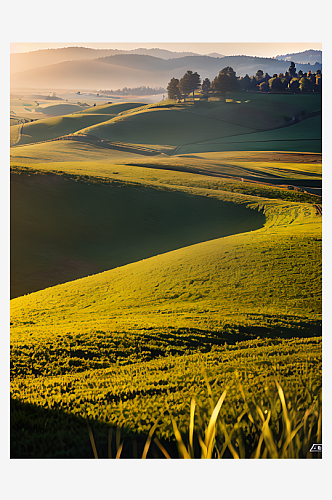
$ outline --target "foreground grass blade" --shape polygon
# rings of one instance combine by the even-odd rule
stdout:
[[[118,425],[116,431],[116,447],[117,451],[116,455],[116,459],[120,458],[121,452],[123,447],[123,443],[120,444],[121,432],[121,425]]]
[[[167,459],[171,459],[171,458],[167,451],[166,450],[156,437],[155,436],[154,441],[155,443]]]
[[[205,444],[207,448],[207,454],[206,458],[211,458],[213,449],[215,434],[216,421],[222,405],[225,399],[227,391],[225,390],[224,390],[215,407],[211,416],[208,427],[206,431],[205,440]]]
[[[191,402],[190,415],[189,434],[189,444],[191,457],[194,458],[194,447],[193,442],[194,424],[195,404],[196,404],[194,398],[192,398]]]
[[[181,456],[182,454],[182,458],[186,459],[190,459],[191,457],[186,448],[184,444],[180,433],[177,427],[177,425],[174,419],[172,417],[172,423],[175,437],[177,441],[178,449]]]
[[[152,438],[152,436],[159,422],[159,420],[157,420],[150,430],[144,448],[142,456],[142,459],[146,459],[147,454],[149,449]]]
[[[90,426],[88,421],[87,420],[87,424],[90,440],[93,451],[94,457],[96,459],[98,459],[98,456],[96,447],[94,438],[91,427]]]

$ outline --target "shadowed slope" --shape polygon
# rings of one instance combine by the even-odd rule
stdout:
[[[12,300],[11,304],[13,325],[34,335],[55,334],[65,335],[70,332],[86,332],[97,329],[107,331],[117,326],[126,329],[134,327],[190,327],[219,329],[228,324],[250,324],[250,314],[260,319],[261,326],[266,315],[317,319],[321,318],[321,266],[320,259],[321,237],[321,221],[314,208],[307,205],[279,204],[272,202],[261,204],[268,218],[265,227],[259,230],[204,242],[76,281],[64,284]],[[33,326],[21,324],[33,320]]]
[[[11,297],[16,296],[145,258],[198,242],[260,227],[264,221],[264,216],[241,205],[200,196],[145,187],[139,184],[119,183],[101,184],[92,179],[88,182],[55,174],[13,173],[11,187]]]

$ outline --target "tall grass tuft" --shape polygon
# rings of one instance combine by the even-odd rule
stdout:
[[[195,430],[195,413],[197,406],[195,398],[191,398],[188,432],[188,438],[184,441],[175,419],[168,408],[174,432],[174,436],[178,451],[178,458],[189,459],[197,458],[199,453],[201,459],[222,458],[244,458],[263,459],[270,458],[277,459],[312,458],[310,448],[313,443],[321,443],[322,435],[322,416],[321,393],[312,398],[311,405],[304,413],[293,407],[290,397],[288,403],[284,390],[276,379],[275,384],[277,390],[275,394],[268,394],[269,409],[255,403],[253,396],[249,401],[245,394],[239,378],[238,383],[239,392],[243,399],[243,406],[235,421],[231,424],[225,422],[220,413],[227,394],[227,388],[223,391],[216,404],[214,403],[211,387],[204,371],[203,372],[206,382],[211,408],[211,415],[207,425],[200,425]],[[141,458],[146,459],[152,441],[167,459],[172,458],[166,449],[154,435],[160,421],[160,417],[152,426],[147,437]],[[120,458],[121,453],[124,442],[120,443],[121,427],[116,428],[116,458]],[[89,434],[94,457],[98,458],[96,447],[91,429],[88,422]],[[254,436],[254,441],[248,449],[248,435]],[[112,432],[109,432],[109,458],[113,457],[110,453]],[[153,457],[158,458],[156,451],[152,450]],[[137,449],[133,456],[137,459]],[[197,439],[193,440],[196,433]]]

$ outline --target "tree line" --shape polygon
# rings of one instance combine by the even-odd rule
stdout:
[[[113,90],[100,90],[100,93],[112,94],[117,95],[152,95],[166,93],[166,89],[162,87],[150,88],[151,87],[141,86],[140,87],[130,88],[125,87],[121,89]]]
[[[321,70],[317,70],[315,73],[309,72],[296,71],[295,63],[290,61],[290,68],[284,73],[270,75],[259,69],[254,76],[249,77],[247,73],[244,77],[237,77],[235,71],[229,66],[223,68],[215,78],[211,81],[206,77],[201,84],[200,74],[188,70],[181,79],[172,78],[168,84],[167,89],[169,99],[176,100],[186,99],[191,93],[195,98],[195,91],[200,90],[200,97],[207,98],[210,93],[223,95],[225,97],[226,92],[235,91],[253,91],[268,92],[272,91],[307,92],[321,92],[322,88],[322,77]]]

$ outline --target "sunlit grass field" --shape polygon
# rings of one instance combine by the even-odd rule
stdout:
[[[310,444],[321,442],[321,230],[320,197],[305,192],[284,190],[277,186],[321,180],[321,155],[309,149],[237,151],[203,151],[198,154],[183,154],[174,146],[186,143],[196,132],[201,140],[212,131],[203,104],[195,115],[183,104],[176,109],[158,109],[140,104],[137,109],[121,108],[117,117],[107,121],[110,106],[94,107],[102,121],[82,132],[122,143],[122,149],[106,149],[97,140],[95,144],[65,140],[34,144],[36,138],[49,136],[53,127],[36,122],[31,143],[13,147],[11,157],[11,242],[12,260],[11,341],[11,456],[15,458],[146,457],[237,458],[311,458]],[[269,103],[265,95],[256,108],[266,111],[269,106],[275,121],[290,105],[277,96]],[[287,128],[273,130],[275,134],[302,126],[307,138],[316,132],[311,118]],[[318,100],[298,98],[295,111],[315,112]],[[169,153],[149,156],[135,152],[134,144],[149,145]],[[76,132],[64,126],[64,118],[54,123],[54,136]],[[70,120],[95,120],[92,109],[71,115]],[[229,104],[208,103],[209,113]],[[196,119],[202,130],[185,128]],[[244,98],[228,106],[245,106]]]

